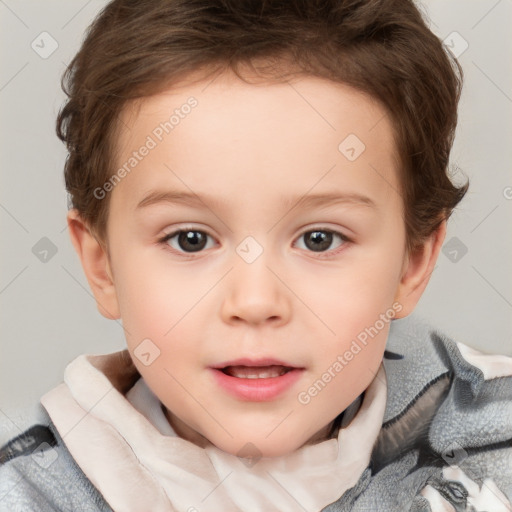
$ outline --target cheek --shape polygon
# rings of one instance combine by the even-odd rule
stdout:
[[[347,392],[346,386],[349,381],[352,391],[362,391],[373,378],[381,362],[391,322],[400,309],[400,305],[393,306],[401,261],[399,251],[381,251],[356,257],[337,273],[336,279],[323,279],[322,293],[315,287],[314,299],[312,307],[324,324],[318,323],[318,328],[323,334],[315,339],[317,350],[317,363],[314,370],[315,374],[320,377],[329,370],[337,376],[325,397],[336,401],[336,395],[341,399]],[[329,380],[329,374],[324,377]]]
[[[341,269],[334,278],[328,275],[323,282],[323,286],[317,281],[309,296],[314,297],[315,311],[320,318],[324,318],[333,331],[343,333],[345,339],[347,334],[356,335],[358,331],[372,324],[392,306],[398,284],[398,259],[392,268],[386,263],[385,259],[375,258],[374,260],[351,265]]]
[[[318,378],[320,388],[325,390],[317,404],[318,410],[328,410],[333,407],[340,411],[347,407],[352,400],[366,389],[375,376],[381,363],[391,323],[397,312],[393,306],[393,286],[387,280],[377,282],[367,275],[369,284],[365,285],[357,280],[347,280],[344,287],[328,301],[324,301],[324,320],[332,332],[325,329],[325,335],[315,338],[316,356],[313,371],[313,382]]]
[[[116,291],[127,339],[129,346],[138,343],[145,338],[156,339],[163,339],[184,314],[183,308],[189,301],[187,295],[191,293],[189,288],[181,286],[179,281],[169,274],[169,268],[166,273],[154,262],[144,261],[143,255],[132,254],[118,263],[116,277]]]
[[[143,258],[132,257],[119,266],[118,278],[121,285],[118,289],[119,300],[127,346],[138,369],[154,390],[167,393],[169,388],[174,389],[176,384],[169,375],[168,371],[181,381],[187,377],[187,369],[201,366],[202,342],[203,338],[201,329],[197,327],[196,319],[202,304],[197,302],[205,292],[202,285],[189,273],[172,270],[165,264],[166,269],[160,267],[156,257],[150,264],[142,262]],[[142,351],[142,347],[149,348],[149,352],[158,353],[158,358],[148,366],[143,365],[137,355]]]

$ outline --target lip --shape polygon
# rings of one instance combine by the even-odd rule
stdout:
[[[279,360],[272,358],[263,358],[257,359],[243,358],[239,358],[239,359],[228,361],[218,364],[213,365],[212,368],[217,369],[221,369],[227,366],[268,366],[275,365],[293,368],[297,368],[295,365]]]
[[[291,367],[292,369],[283,375],[278,377],[255,379],[239,378],[228,375],[222,372],[221,368],[228,366],[236,366],[233,364],[228,364],[221,367],[210,367],[215,383],[223,390],[240,400],[257,402],[270,401],[275,399],[290,389],[302,376],[304,368],[297,368],[271,360],[271,363],[262,363],[263,360],[259,360],[257,365],[252,359],[250,364],[240,362],[241,360],[237,360],[236,365],[245,366],[268,366],[274,364]]]

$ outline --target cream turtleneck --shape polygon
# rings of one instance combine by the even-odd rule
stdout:
[[[64,382],[43,396],[41,400],[75,461],[116,512],[205,512],[210,511],[279,512],[317,512],[340,497],[345,491],[355,485],[369,462],[371,451],[380,430],[386,403],[386,380],[383,366],[364,394],[363,402],[357,401],[347,410],[337,436],[315,444],[307,445],[285,456],[259,459],[255,465],[210,445],[203,448],[177,436],[165,416],[161,404],[142,378],[133,383],[138,376],[126,350],[101,356],[81,355],[68,365],[64,374]]]

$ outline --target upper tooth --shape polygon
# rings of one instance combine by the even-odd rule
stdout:
[[[272,366],[262,367],[231,366],[227,368],[227,373],[232,376],[239,378],[255,379],[262,378],[269,378],[278,377],[286,373],[287,369],[286,367],[275,365]]]

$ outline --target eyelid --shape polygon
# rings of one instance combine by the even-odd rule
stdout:
[[[196,231],[203,233],[210,237],[210,238],[215,239],[215,238],[208,230],[201,227],[194,226],[188,225],[183,226],[171,229],[167,232],[164,230],[163,234],[158,238],[158,241],[161,242],[167,241],[175,236],[181,232]]]
[[[314,231],[324,231],[332,233],[337,234],[346,239],[350,239],[350,236],[343,231],[339,230],[342,228],[331,227],[324,224],[320,224],[318,225],[308,226],[300,231],[300,236],[306,233]]]
[[[169,235],[176,234],[183,231],[200,231],[208,234],[211,236],[208,230],[208,229],[202,227],[197,225],[193,225],[183,224],[185,225],[162,230],[164,231],[163,232],[163,236],[167,236]]]
[[[302,229],[298,235],[295,240],[299,238],[305,234],[314,231],[324,231],[336,234],[343,238],[344,240],[348,241],[352,241],[351,237],[340,231],[335,228],[333,228],[323,225],[319,225]],[[207,229],[201,228],[196,226],[188,225],[181,226],[183,227],[174,228],[168,232],[164,232],[160,238],[160,239],[167,239],[171,238],[177,234],[181,232],[188,231],[198,231],[203,232],[209,236],[215,238]]]

